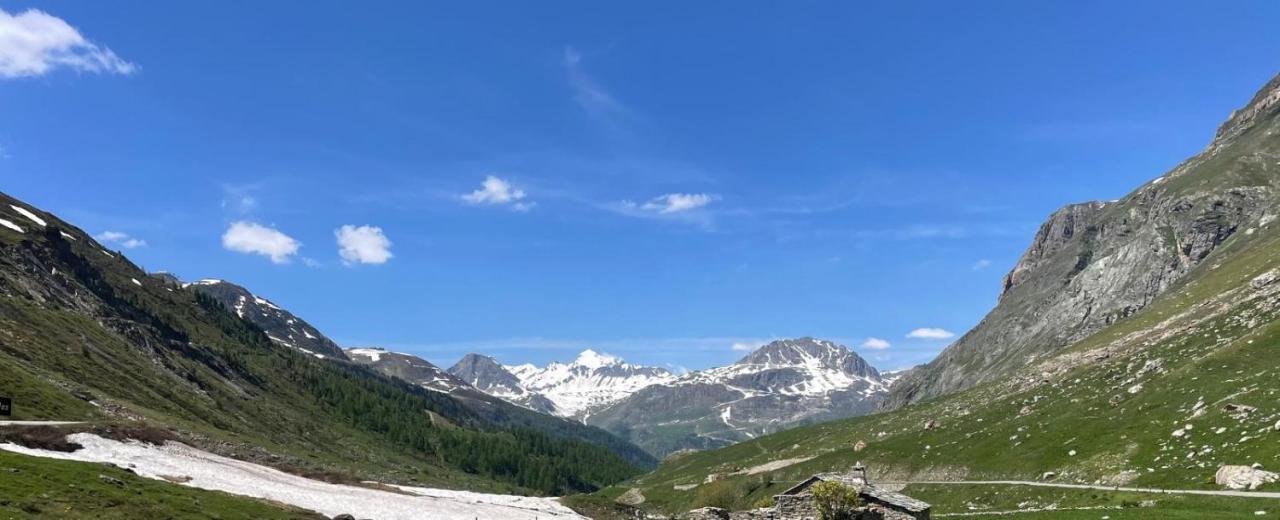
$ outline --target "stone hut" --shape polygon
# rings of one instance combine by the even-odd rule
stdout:
[[[813,503],[810,488],[818,482],[831,481],[840,483],[856,490],[864,504],[864,510],[858,515],[858,519],[873,520],[928,520],[930,516],[930,505],[902,494],[872,485],[867,480],[865,468],[860,463],[847,473],[827,473],[815,475],[774,497],[775,503],[772,519],[781,520],[817,520],[818,513]]]

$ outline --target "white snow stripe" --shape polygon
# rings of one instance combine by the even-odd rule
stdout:
[[[16,205],[10,205],[11,208],[25,217],[44,228],[47,225],[45,221],[30,211],[26,209]]]
[[[0,225],[15,231],[19,233],[26,233],[23,229],[12,222],[4,219],[0,219]]]

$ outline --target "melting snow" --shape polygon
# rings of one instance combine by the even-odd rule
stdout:
[[[30,211],[24,208],[20,207],[16,205],[10,205],[11,208],[25,217],[42,227],[44,227],[47,225],[45,221]]]
[[[479,518],[494,520],[528,520],[532,518],[586,520],[552,498],[540,498],[397,486],[408,494],[317,481],[289,474],[267,467],[215,455],[178,443],[170,442],[161,447],[132,441],[120,442],[85,433],[69,435],[69,440],[82,445],[83,449],[69,453],[26,448],[9,443],[0,444],[0,449],[33,456],[90,462],[108,463],[128,468],[145,478],[189,477],[186,486],[266,499],[334,516],[346,513],[359,518],[377,518],[381,520],[472,520]]]
[[[142,283],[138,280],[135,278],[131,278],[131,282],[136,285],[141,287],[142,285]]]
[[[69,234],[64,231],[60,231],[60,235],[64,238],[73,241],[77,240],[76,239],[75,237]]]
[[[4,219],[0,219],[0,225],[13,230],[20,233],[24,233],[23,229],[10,221]]]

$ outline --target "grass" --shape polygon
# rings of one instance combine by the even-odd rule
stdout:
[[[0,518],[61,518],[132,519],[149,518],[186,519],[324,519],[323,515],[251,498],[240,497],[220,492],[195,489],[161,481],[146,479],[112,466],[34,457],[0,451]]]

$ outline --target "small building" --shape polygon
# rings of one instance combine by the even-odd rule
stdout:
[[[778,520],[816,520],[818,516],[810,490],[818,482],[828,481],[836,482],[857,490],[865,508],[857,517],[861,519],[906,520],[929,520],[931,505],[902,494],[872,485],[867,480],[865,468],[860,463],[848,472],[842,473],[827,473],[815,475],[774,497],[775,503],[772,517]]]

